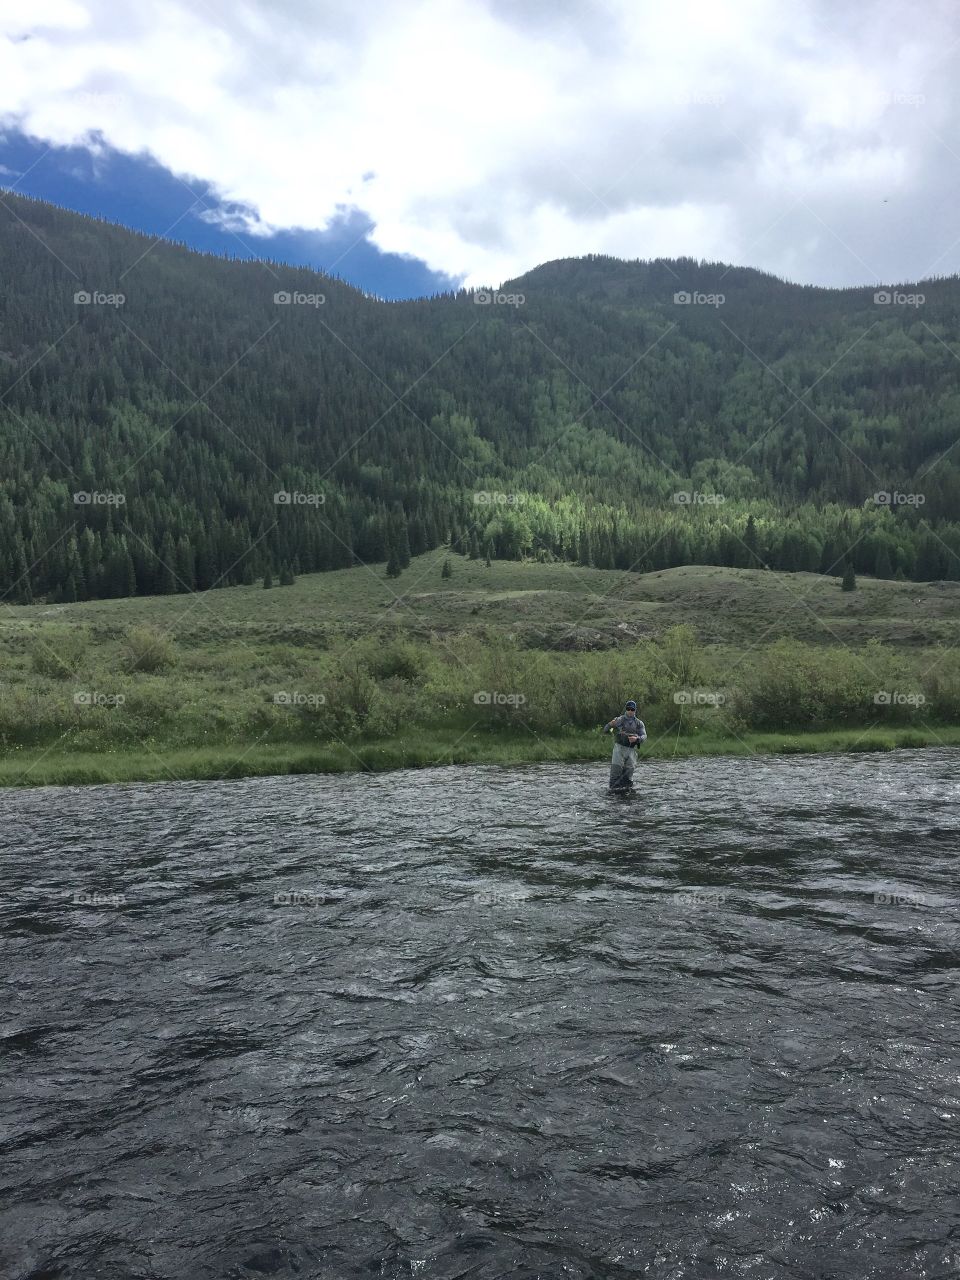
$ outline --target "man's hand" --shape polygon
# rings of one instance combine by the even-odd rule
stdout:
[[[627,735],[630,745],[635,745],[639,740],[639,735]]]

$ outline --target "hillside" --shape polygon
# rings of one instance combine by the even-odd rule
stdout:
[[[857,592],[844,593],[835,580],[818,575],[688,565],[642,575],[552,563],[495,561],[489,566],[455,556],[452,578],[441,578],[442,551],[419,556],[395,581],[383,578],[383,565],[357,571],[340,570],[301,577],[288,588],[240,587],[188,600],[161,596],[26,606],[0,613],[0,645],[8,656],[44,639],[54,650],[62,630],[84,630],[107,646],[135,627],[148,627],[172,636],[184,650],[225,642],[328,647],[396,632],[418,639],[501,636],[531,650],[556,653],[625,649],[640,641],[657,641],[677,625],[687,626],[703,645],[740,648],[789,638],[829,647],[878,641],[900,650],[938,645],[960,648],[960,582],[916,583],[861,579]]]
[[[960,282],[952,278],[898,286],[900,301],[878,306],[872,290],[824,290],[790,285],[755,271],[684,260],[643,263],[594,258],[547,263],[492,294],[466,293],[390,305],[309,270],[211,258],[10,194],[0,207],[0,595],[17,602],[174,593],[391,559],[398,563],[445,543],[475,556],[539,558],[644,572],[692,563],[838,574],[847,557],[861,573],[926,580],[960,577],[959,452]],[[872,495],[893,492],[905,500],[878,504]],[[677,304],[679,291],[701,300]]]

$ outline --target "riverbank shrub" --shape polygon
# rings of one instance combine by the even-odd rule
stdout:
[[[30,653],[31,667],[35,674],[52,679],[63,680],[74,676],[82,667],[88,651],[88,634],[83,630],[65,630],[61,633],[39,635],[32,639]]]
[[[757,730],[787,728],[816,728],[872,723],[878,720],[905,722],[921,716],[926,709],[910,661],[874,642],[855,650],[846,646],[819,647],[783,639],[745,659],[738,674],[735,708],[743,725]]]
[[[374,638],[357,646],[357,657],[376,681],[398,678],[411,683],[421,683],[428,658],[428,650],[411,642],[397,639],[384,641]]]
[[[422,743],[449,732],[454,740],[530,734],[555,743],[594,733],[633,696],[652,741],[667,734],[674,746],[734,735],[874,727],[878,729],[960,723],[960,653],[948,649],[907,651],[878,644],[817,646],[789,640],[754,649],[705,647],[684,627],[628,647],[581,652],[532,649],[502,633],[443,633],[410,639],[388,631],[356,640],[341,636],[339,646],[324,651],[287,644],[174,648],[169,637],[147,627],[144,639],[118,628],[85,649],[83,640],[63,649],[63,665],[34,661],[30,633],[8,650],[0,690],[0,747],[8,751],[62,743],[62,751],[124,751],[142,742],[159,751],[228,744],[243,748],[257,741],[337,744],[348,750],[398,736]],[[159,640],[159,670],[142,669],[153,664]]]
[[[460,705],[472,705],[481,724],[501,728],[512,723],[541,733],[597,728],[621,712],[627,697],[637,700],[640,715],[657,722],[672,719],[675,708],[673,693],[703,678],[704,652],[692,634],[679,627],[664,643],[643,641],[627,649],[585,653],[556,653],[524,649],[508,643],[490,644],[473,655],[469,670],[475,687],[468,700],[461,694]]]
[[[165,670],[173,665],[175,658],[175,652],[172,639],[166,634],[146,626],[139,626],[131,629],[127,634],[123,657],[123,663],[125,670],[131,673],[155,673]]]
[[[920,684],[931,710],[939,720],[949,723],[960,720],[960,652],[953,649],[948,650],[942,649],[927,656],[920,679]]]

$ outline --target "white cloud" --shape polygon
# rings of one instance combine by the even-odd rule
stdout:
[[[632,257],[687,254],[755,265],[802,280],[834,284],[902,279],[960,268],[952,193],[960,166],[960,144],[955,145],[958,28],[952,0],[933,0],[921,8],[900,2],[741,0],[719,6],[714,0],[373,0],[365,6],[277,0],[183,2],[179,0],[37,0],[0,21],[0,121],[57,145],[105,143],[128,153],[147,153],[180,176],[211,183],[228,207],[224,220],[236,228],[239,208],[255,211],[245,229],[324,228],[350,207],[370,216],[373,242],[384,251],[417,255],[433,269],[477,283],[497,283],[550,258],[597,251]]]

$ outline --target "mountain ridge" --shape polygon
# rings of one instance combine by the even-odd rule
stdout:
[[[784,282],[754,270],[677,258],[683,280],[665,260],[627,262],[600,256],[547,262],[495,291],[464,290],[387,304],[313,268],[248,262],[205,254],[8,193],[0,203],[0,344],[7,376],[0,385],[0,596],[20,601],[194,590],[274,574],[400,561],[446,542],[475,555],[533,555],[607,567],[646,569],[693,562],[835,572],[848,558],[858,572],[933,578],[958,576],[960,496],[959,280],[947,276],[880,306],[869,289],[828,290]],[[278,510],[276,493],[305,494],[301,509]]]

